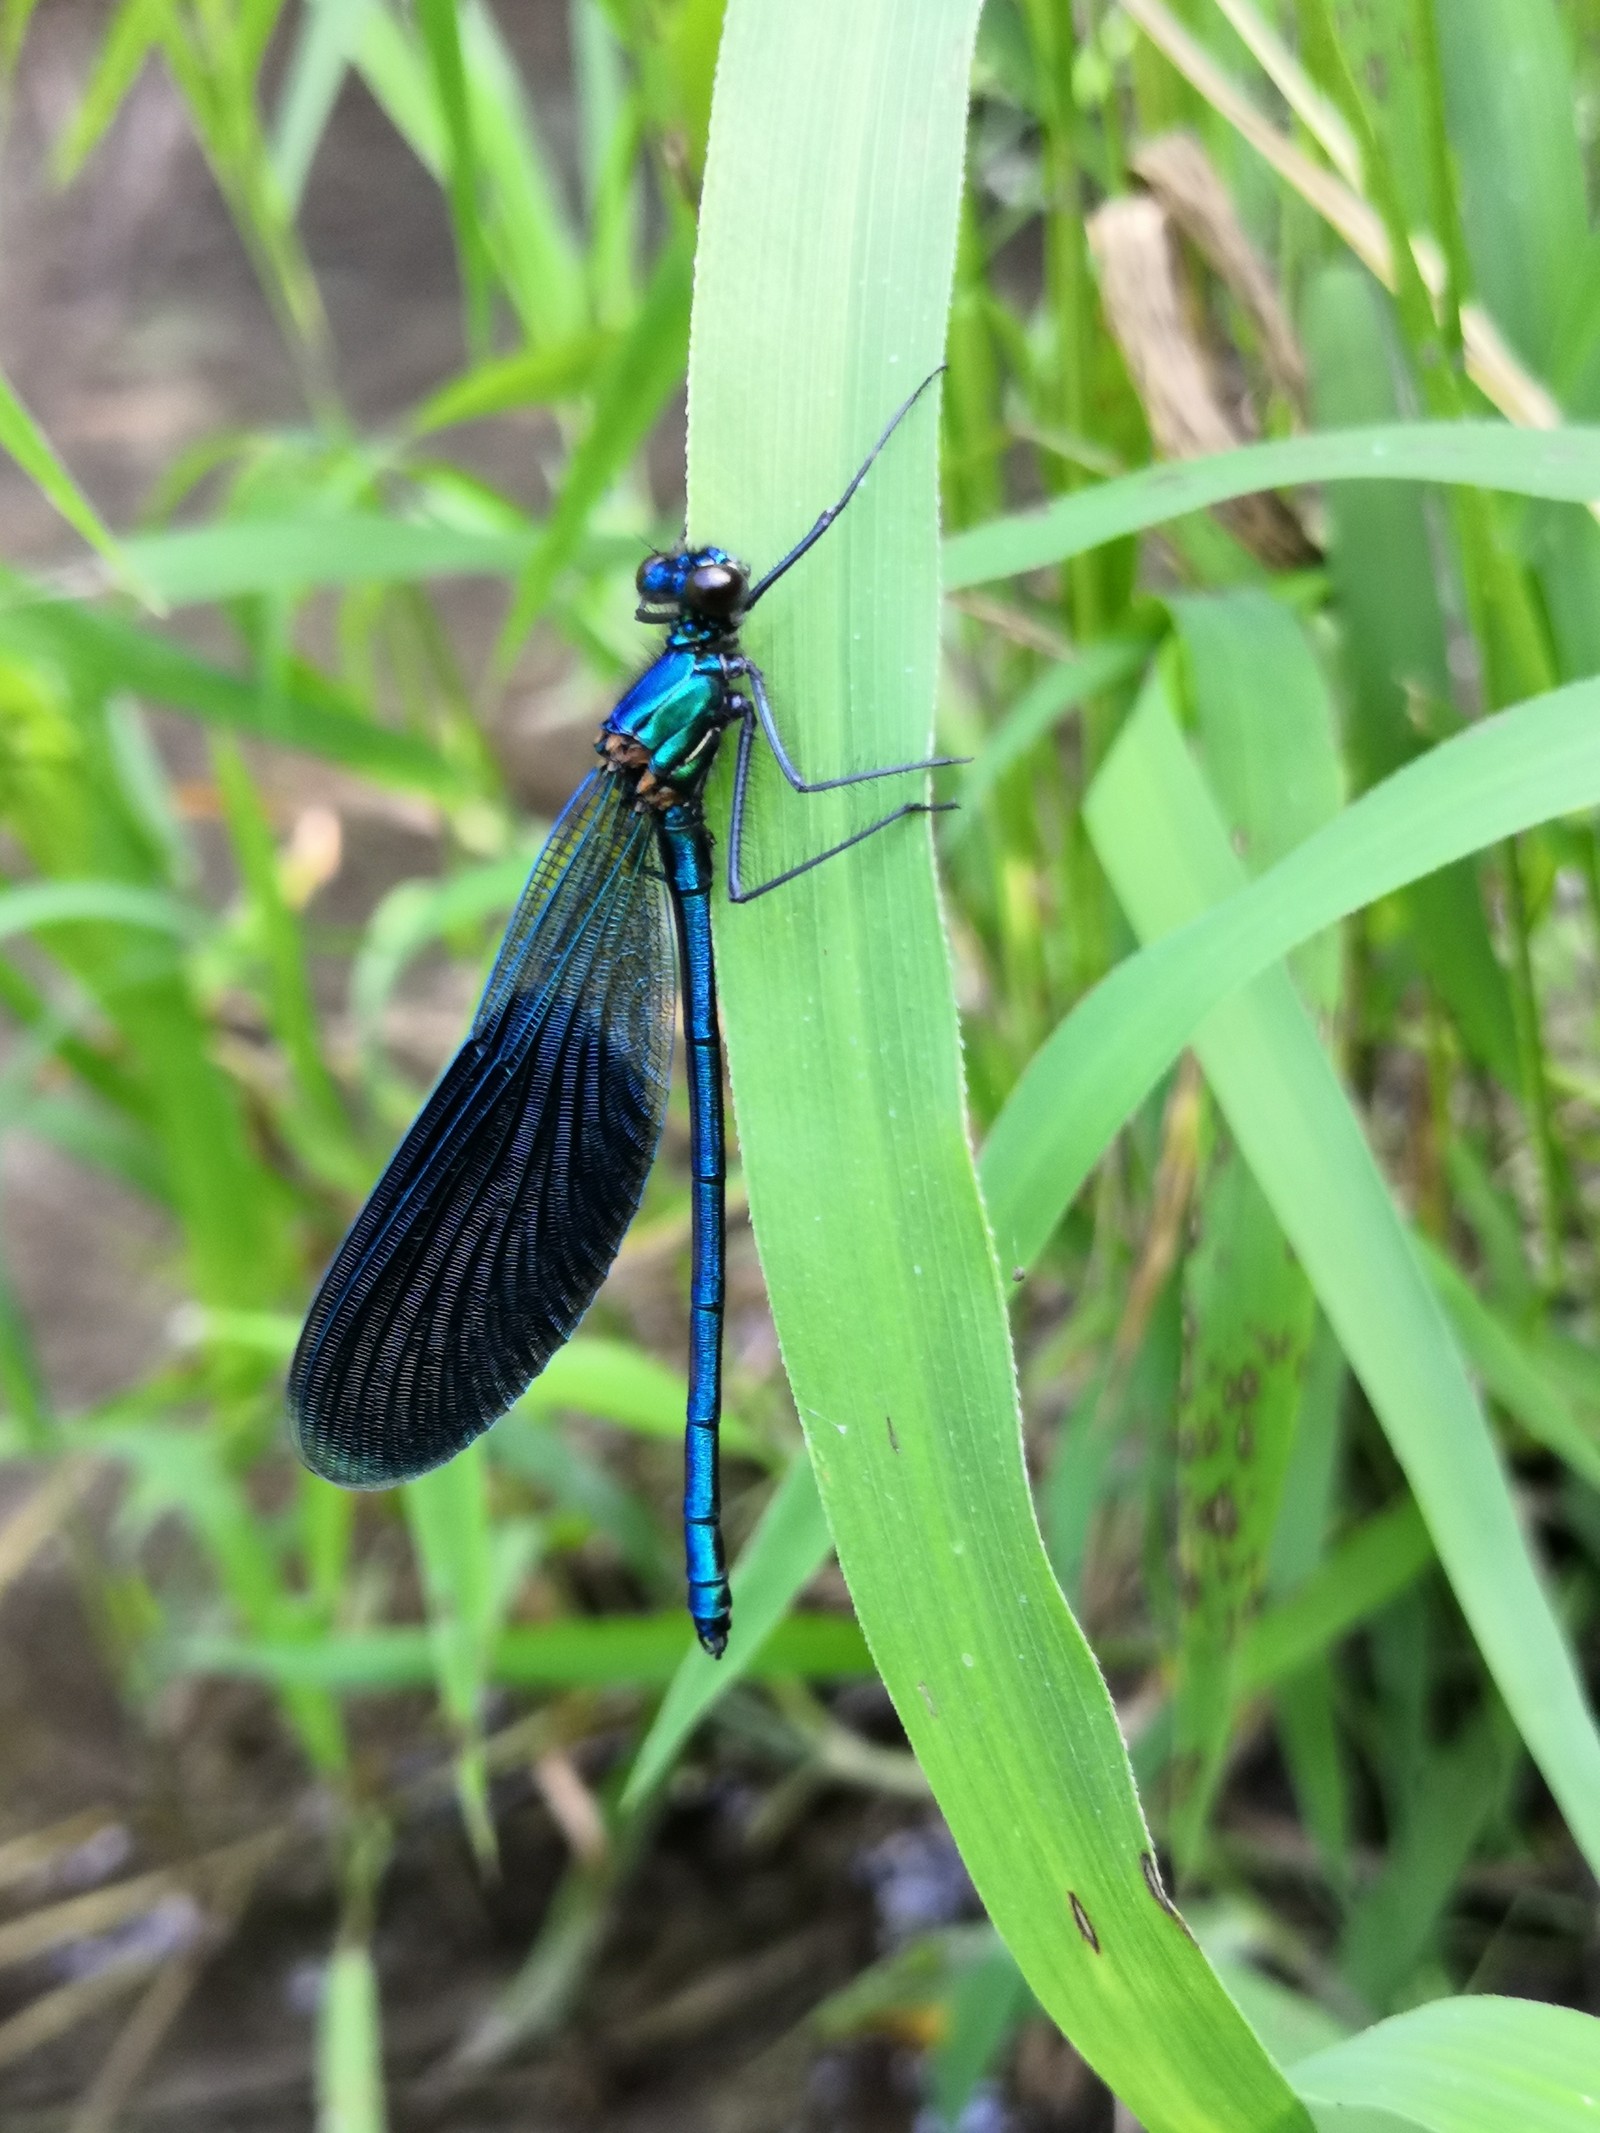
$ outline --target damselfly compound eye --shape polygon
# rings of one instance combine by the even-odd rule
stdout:
[[[687,605],[697,612],[715,618],[731,617],[742,603],[747,584],[746,575],[740,566],[730,563],[706,563],[698,566],[690,573],[685,585],[683,596]]]

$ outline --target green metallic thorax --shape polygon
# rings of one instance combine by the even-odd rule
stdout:
[[[727,688],[720,656],[705,644],[674,642],[680,633],[675,629],[665,650],[618,702],[603,726],[602,737],[615,735],[634,741],[648,756],[657,781],[692,788],[697,786],[715,751],[711,744],[727,722]]]

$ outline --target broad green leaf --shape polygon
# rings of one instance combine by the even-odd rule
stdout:
[[[755,1226],[789,1375],[841,1561],[874,1656],[985,1903],[1039,2000],[1153,2133],[1300,2126],[1294,2101],[1165,1901],[1105,1686],[1043,1556],[1023,1468],[1004,1299],[975,1188],[963,1114],[957,1022],[926,837],[912,822],[747,909],[717,913],[731,1070]],[[967,0],[826,0],[799,10],[731,0],[717,75],[697,261],[690,392],[689,527],[763,567],[782,553],[840,491],[888,415],[938,362],[952,279],[975,6]],[[843,519],[754,615],[747,635],[797,759],[812,777],[927,751],[937,662],[934,407],[908,421]],[[820,795],[802,806],[764,773],[754,794],[756,858],[811,852],[872,816],[867,794]],[[721,828],[725,769],[711,801]]]
[[[1195,1036],[1196,1050],[1240,1147],[1284,1227],[1413,1487],[1443,1566],[1491,1673],[1585,1854],[1600,1860],[1600,1742],[1562,1631],[1530,1557],[1491,1438],[1447,1326],[1352,1112],[1288,978],[1279,970],[1212,1012]],[[1223,825],[1173,723],[1159,679],[1149,689],[1092,791],[1086,812],[1097,851],[1142,938],[1168,932],[1237,889],[1242,874]]]
[[[1298,2062],[1294,2069],[1294,2084],[1309,2101],[1355,2107],[1380,2101],[1409,2125],[1434,2133],[1591,2133],[1600,2123],[1600,2022],[1590,2014],[1540,2002],[1483,1996],[1441,2000],[1403,2013]],[[1340,2126],[1344,2121],[1319,2115],[1319,2125]]]
[[[1064,1021],[1032,1060],[992,1130],[981,1161],[984,1191],[1004,1265],[1028,1266],[1127,1117],[1136,1109],[1209,1011],[1250,979],[1343,916],[1452,860],[1544,820],[1600,804],[1600,683],[1577,683],[1481,722],[1384,781],[1260,879],[1116,968]]]
[[[1577,503],[1600,497],[1600,429],[1536,431],[1489,423],[1431,424],[1401,424],[1293,437],[1204,458],[1163,464],[1065,496],[1049,506],[952,535],[944,550],[944,586],[952,591],[1046,567],[1111,541],[1233,498],[1293,484],[1355,480],[1404,480],[1466,485]]]

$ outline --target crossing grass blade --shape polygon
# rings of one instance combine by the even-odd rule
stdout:
[[[136,582],[119,545],[8,381],[0,376],[0,450],[8,454],[72,528],[107,560],[120,579],[131,584]]]
[[[651,1795],[699,1720],[749,1668],[751,1662],[829,1554],[829,1535],[809,1458],[802,1454],[791,1464],[733,1571],[734,1623],[727,1647],[718,1662],[696,1646],[686,1657],[636,1757],[621,1803],[623,1812],[631,1811]]]
[[[1585,681],[1501,713],[1436,748],[1371,791],[1259,880],[1115,969],[1064,1021],[1031,1061],[992,1130],[981,1160],[984,1193],[1005,1265],[1029,1266],[1115,1134],[1179,1053],[1205,1014],[1262,970],[1343,916],[1473,850],[1542,821],[1600,803],[1600,682]]]
[[[943,566],[946,591],[963,589],[1058,563],[1111,541],[1237,497],[1309,482],[1412,480],[1470,486],[1579,504],[1600,496],[1600,430],[1577,428],[1538,432],[1489,423],[1420,423],[1326,432],[1264,443],[1205,458],[1163,464],[1066,496],[1045,508],[989,522],[954,535],[945,544]]]
[[[1586,1856],[1600,1862],[1600,1741],[1564,1634],[1527,1548],[1492,1439],[1447,1326],[1348,1103],[1286,974],[1275,971],[1212,1013],[1196,1034],[1196,1050],[1238,1142],[1293,1245],[1414,1489],[1447,1574],[1491,1674]],[[1220,817],[1171,717],[1166,689],[1157,675],[1091,794],[1087,816],[1097,849],[1135,926],[1146,939],[1180,924],[1239,886],[1241,870]]]
[[[63,675],[87,694],[129,691],[149,704],[180,710],[233,731],[264,738],[329,759],[373,780],[442,797],[460,792],[463,776],[423,737],[379,725],[364,715],[356,701],[293,659],[268,688],[256,677],[233,673],[151,630],[87,607],[51,604],[0,608],[0,649],[21,661],[40,663]]]
[[[1039,1998],[1153,2133],[1303,2125],[1293,2097],[1164,1900],[1108,1694],[1048,1568],[1027,1492],[1003,1297],[967,1151],[954,1000],[925,832],[911,824],[749,909],[720,913],[718,934],[734,1095],[755,1223],[785,1359],[842,1565],[879,1668],[990,1912]],[[974,7],[968,0],[832,0],[798,11],[733,0],[726,17],[704,191],[691,348],[689,530],[764,565],[785,551],[844,481],[895,405],[938,360],[952,277]],[[838,527],[759,609],[748,636],[800,765],[812,776],[918,754],[928,743],[937,645],[932,421],[909,423]],[[864,818],[856,794],[797,806],[764,777],[754,800],[761,863],[814,850]]]
[[[1520,2133],[1587,2133],[1596,2120],[1595,2090],[1600,2083],[1600,2021],[1568,2007],[1486,1995],[1437,2001],[1405,2012],[1298,2062],[1294,2070],[1295,2085],[1313,2104],[1331,2106],[1324,2124],[1344,2128],[1349,2114],[1379,2099],[1406,2125],[1434,2133],[1492,2133],[1515,2124]]]

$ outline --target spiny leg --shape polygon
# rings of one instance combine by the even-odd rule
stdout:
[[[908,802],[873,823],[765,881],[747,888],[743,883],[741,866],[748,784],[757,721],[755,713],[747,710],[741,718],[728,844],[727,891],[731,903],[744,904],[804,874],[906,816],[952,811],[956,803]]]
[[[739,662],[726,662],[732,673],[748,683],[754,700],[755,716],[784,777],[794,791],[803,794],[813,794],[877,780],[885,777],[957,766],[971,760],[967,758],[928,758],[861,771],[819,781],[806,780],[790,759],[774,720],[761,669],[741,655]]]
[[[942,363],[925,378],[894,414],[870,452],[836,503],[823,511],[810,530],[784,557],[759,580],[746,598],[743,611],[747,613],[756,603],[816,542],[846,507],[898,426],[945,367]]]

